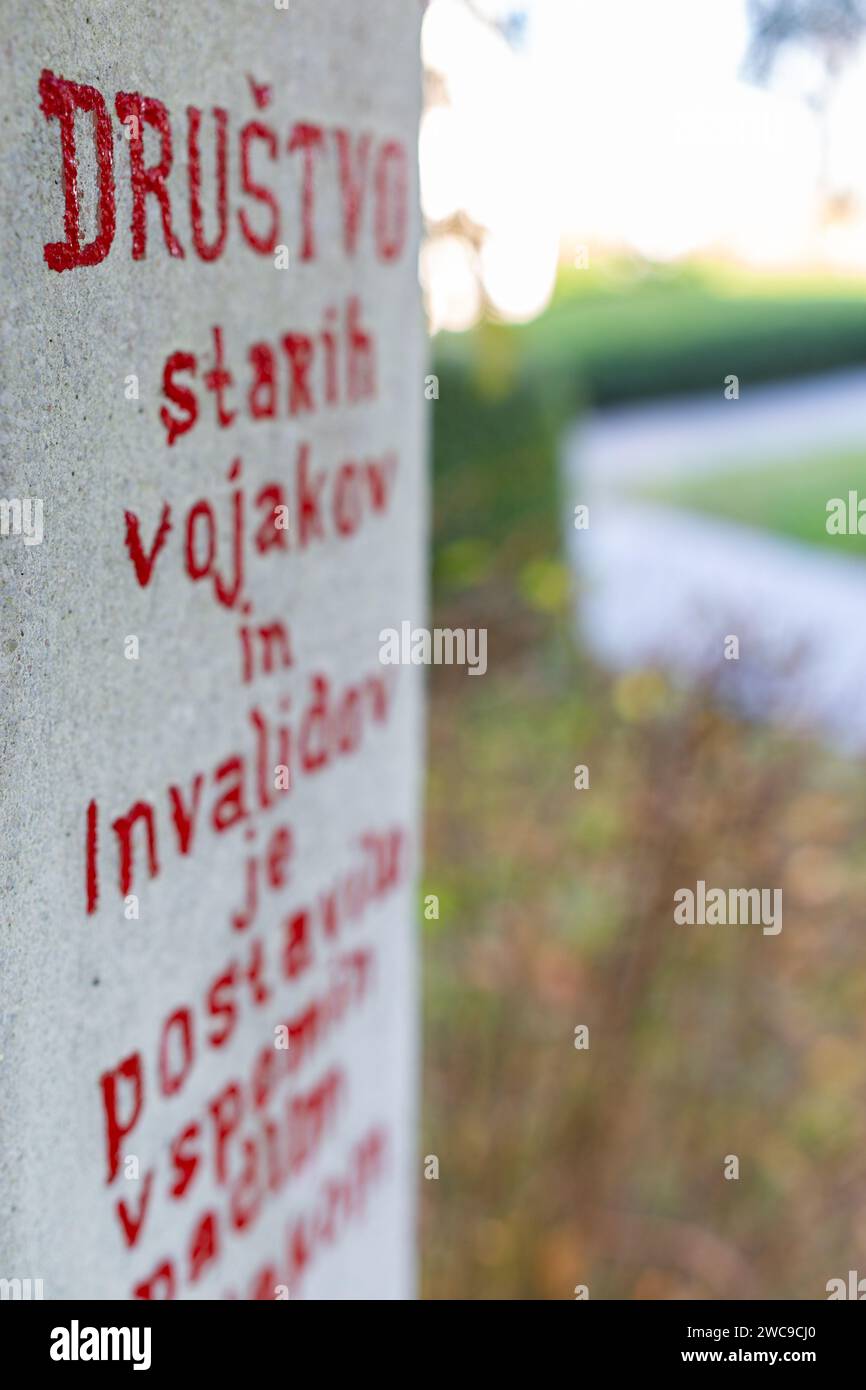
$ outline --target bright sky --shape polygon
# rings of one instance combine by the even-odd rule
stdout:
[[[765,265],[797,264],[820,256],[866,268],[866,229],[862,223],[835,230],[816,247],[819,127],[801,96],[815,75],[809,55],[790,56],[768,92],[743,82],[739,73],[748,38],[745,0],[475,0],[478,8],[528,11],[524,45],[516,54],[469,15],[460,0],[431,0],[424,31],[425,61],[445,76],[452,109],[433,111],[422,134],[422,174],[425,209],[435,220],[460,206],[488,230],[479,270],[488,292],[510,317],[527,317],[544,301],[551,277],[551,248],[562,242],[628,246],[651,257],[670,258],[703,250],[722,252]],[[837,88],[830,140],[832,188],[851,192],[866,206],[866,52],[855,57]],[[457,265],[458,251],[452,244],[443,254]]]
[[[564,226],[613,239],[623,238],[648,254],[671,256],[724,240],[757,256],[784,252],[812,208],[817,156],[815,121],[800,100],[755,89],[740,79],[739,71],[748,36],[744,2],[731,0],[538,0],[531,7],[527,64],[536,90],[548,93],[553,124],[555,160],[569,172],[561,182],[561,215]]]

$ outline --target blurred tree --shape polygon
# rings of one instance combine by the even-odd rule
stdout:
[[[818,123],[820,139],[819,191],[825,205],[829,196],[829,117],[834,88],[842,70],[866,31],[866,0],[748,0],[752,35],[745,61],[745,72],[750,79],[763,84],[769,80],[780,56],[784,51],[799,48],[817,60],[820,75],[817,86],[805,95]]]
[[[862,0],[749,0],[749,10],[752,27],[752,38],[746,62],[751,73],[758,81],[767,79],[781,49],[795,43],[817,47],[826,66],[834,73],[838,71],[851,47],[856,44],[866,29],[866,3]]]
[[[506,40],[511,48],[518,49],[524,45],[528,27],[528,11],[523,7],[511,8],[500,14],[491,13],[476,0],[464,0],[464,4],[478,19],[496,29]]]

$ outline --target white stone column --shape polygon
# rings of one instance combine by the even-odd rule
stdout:
[[[2,17],[2,140],[3,422],[0,523],[0,1277],[43,1280],[44,1298],[404,1298],[413,1296],[417,1059],[416,925],[422,723],[420,670],[379,664],[379,630],[425,616],[424,335],[418,288],[417,142],[421,5],[401,0],[291,0],[286,8],[240,0],[187,4],[9,2]]]

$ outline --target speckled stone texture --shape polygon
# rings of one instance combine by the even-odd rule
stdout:
[[[417,140],[421,6],[408,0],[291,0],[287,12],[262,1],[7,4],[1,10],[0,249],[4,298],[0,499],[42,499],[45,537],[29,546],[9,522],[0,555],[0,1278],[42,1279],[46,1299],[155,1297],[404,1298],[414,1295],[414,1189],[423,1167],[416,1151],[418,850],[423,721],[421,672],[379,665],[379,630],[426,619],[425,343],[417,280]],[[43,247],[65,239],[61,123],[39,107],[42,70],[99,91],[110,119],[117,221],[109,254],[98,264],[51,270]],[[146,195],[146,254],[133,258],[132,145],[116,112],[116,93],[137,93],[165,104],[172,131],[171,225],[185,256],[169,255],[155,194]],[[203,239],[217,240],[214,107],[227,112],[227,237],[221,254],[207,262],[194,249],[190,208],[188,106],[201,110]],[[75,121],[82,244],[98,234],[94,117],[80,111]],[[197,421],[169,447],[161,409],[184,421],[188,412],[162,389],[166,360],[179,351],[196,359],[175,380],[195,392]],[[276,379],[250,402],[252,344],[268,344]],[[289,269],[249,245],[240,220],[266,245],[276,211]],[[372,356],[350,368],[349,325],[370,339]],[[160,163],[160,129],[144,124],[143,166]],[[252,121],[274,133],[251,140],[244,194],[241,131]],[[128,879],[124,883],[123,820],[136,806]],[[267,671],[259,628],[282,622]],[[256,874],[257,912],[243,925],[250,871]],[[217,389],[217,325],[230,382]],[[155,866],[149,859],[147,815],[153,816]],[[288,507],[288,530],[276,523],[278,498]],[[289,768],[290,790],[277,791],[280,765]],[[234,593],[238,535],[244,576]]]

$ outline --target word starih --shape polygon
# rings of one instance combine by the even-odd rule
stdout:
[[[679,925],[686,924],[717,925],[756,924],[763,925],[763,935],[777,935],[782,929],[782,890],[732,888],[727,890],[719,888],[707,889],[704,880],[699,880],[694,891],[689,888],[679,888],[674,894],[674,922]],[[770,910],[772,892],[772,913]]]
[[[487,669],[487,629],[413,629],[409,621],[402,621],[399,634],[395,628],[382,629],[379,634],[380,649],[379,660],[382,665],[431,665],[469,665],[468,675],[483,675]]]

